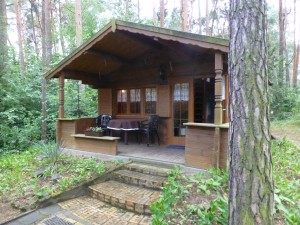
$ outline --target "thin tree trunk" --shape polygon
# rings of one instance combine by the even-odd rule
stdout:
[[[138,19],[140,19],[140,2],[141,1],[137,0],[137,7],[138,15]]]
[[[82,15],[81,4],[81,0],[76,0],[75,3],[75,16],[76,32],[76,43],[77,47],[81,45],[82,43]]]
[[[59,16],[59,32],[61,47],[63,55],[66,52],[64,38],[62,31],[62,16],[61,5],[61,1],[58,2],[59,6],[58,4]]]
[[[199,29],[198,27],[199,30],[198,32],[201,36],[202,32],[202,25],[201,10],[201,0],[198,0],[198,17]]]
[[[279,0],[279,17],[278,15],[279,21],[279,72],[278,83],[281,87],[283,83],[285,75],[284,72],[284,60],[285,42],[284,34],[285,30],[285,15],[283,11],[283,5],[282,0]]]
[[[6,63],[7,57],[7,43],[8,39],[7,30],[7,21],[6,4],[6,0],[1,0],[0,3],[0,28],[1,26],[0,33],[0,71],[4,68]]]
[[[22,75],[25,75],[25,69],[24,52],[22,34],[22,27],[21,16],[21,12],[19,0],[14,0],[14,5],[16,17],[17,28],[18,38],[19,55],[20,71]]]
[[[157,26],[157,17],[156,10],[156,6],[155,1],[157,0],[153,0],[153,22],[154,26]]]
[[[129,6],[128,1],[130,0],[125,0],[125,14],[127,18],[129,15]]]
[[[181,0],[181,11],[182,27],[182,31],[186,32],[188,29],[188,4],[187,0]]]
[[[36,34],[35,23],[33,12],[33,6],[32,4],[34,3],[30,2],[31,4],[30,12],[31,18],[33,37],[33,40],[35,48],[36,55],[39,56],[39,52],[37,40]]]
[[[52,47],[51,26],[50,11],[51,9],[50,0],[43,0],[42,3],[42,23],[43,27],[42,40],[42,59],[43,65],[45,68],[49,67],[51,62],[52,56]],[[42,140],[46,140],[47,138],[47,134],[46,113],[46,81],[47,80],[43,79],[42,84]]]
[[[209,28],[209,4],[208,6],[209,3],[208,2],[210,1],[206,0],[206,35],[210,36],[208,35],[210,35]]]
[[[228,224],[233,225],[245,224],[250,225],[254,224],[273,225],[274,190],[269,124],[268,74],[267,63],[266,4],[265,0],[231,0],[230,5],[230,49],[229,54],[230,96],[229,163],[230,164],[229,171],[230,188],[229,197],[229,220]]]
[[[164,0],[160,0],[160,27],[164,27],[165,10]]]
[[[294,35],[294,48],[293,46],[294,51],[293,56],[294,54],[293,65],[293,70],[292,81],[292,85],[293,87],[297,87],[297,80],[298,70],[299,60],[299,56],[300,34],[300,27],[299,30],[299,35],[298,40],[296,39],[297,29],[296,30],[297,24],[296,16],[297,14],[297,10],[296,6],[297,4],[296,0],[294,0]]]

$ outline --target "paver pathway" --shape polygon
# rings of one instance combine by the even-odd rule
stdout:
[[[137,163],[131,163],[112,173],[110,180],[93,185],[89,187],[89,196],[82,196],[59,203],[55,205],[38,210],[26,216],[14,221],[8,224],[13,225],[37,224],[42,225],[69,225],[73,224],[80,225],[101,224],[110,225],[147,225],[151,224],[150,206],[154,201],[158,199],[161,193],[160,189],[165,183],[169,169],[149,165],[145,165]]]

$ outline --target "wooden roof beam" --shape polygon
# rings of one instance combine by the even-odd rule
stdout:
[[[124,36],[128,37],[128,38],[133,40],[137,42],[146,46],[146,47],[155,49],[160,51],[163,50],[163,46],[160,44],[154,41],[153,39],[143,35],[141,39],[141,34],[131,33],[124,31],[118,31]]]
[[[114,61],[118,62],[122,64],[130,64],[131,62],[131,61],[122,57],[114,55],[113,54],[102,51],[96,50],[90,49],[92,50],[88,50],[83,53],[85,54],[92,55],[97,57],[104,58],[108,58]]]
[[[69,70],[65,69],[60,73],[63,73],[65,75],[65,79],[80,80],[83,82],[81,83],[92,85],[100,82],[99,76],[96,74],[89,73],[77,71]]]
[[[179,54],[189,58],[190,59],[194,59],[194,57],[186,52],[184,48],[183,46],[182,48],[182,45],[174,43],[175,42],[166,41],[161,39],[155,38],[154,39],[154,40],[171,50]]]

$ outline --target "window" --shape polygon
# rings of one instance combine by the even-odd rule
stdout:
[[[145,91],[145,113],[148,114],[155,114],[156,112],[157,93],[157,92],[156,88],[146,88]]]
[[[127,113],[127,90],[118,90],[117,95],[117,111],[119,114],[123,114]]]
[[[140,107],[141,103],[140,105],[141,99],[141,94],[140,89],[131,89],[130,92],[130,113],[140,113],[141,111],[140,109],[141,105]]]
[[[189,84],[187,83],[178,83],[174,85],[173,100],[173,104],[174,124],[174,136],[184,136],[185,134],[185,129],[182,124],[188,122],[188,112],[189,92]]]

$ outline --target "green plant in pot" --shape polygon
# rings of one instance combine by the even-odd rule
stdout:
[[[85,135],[88,136],[96,136],[100,137],[103,136],[103,132],[104,130],[100,127],[88,127],[85,132]]]

